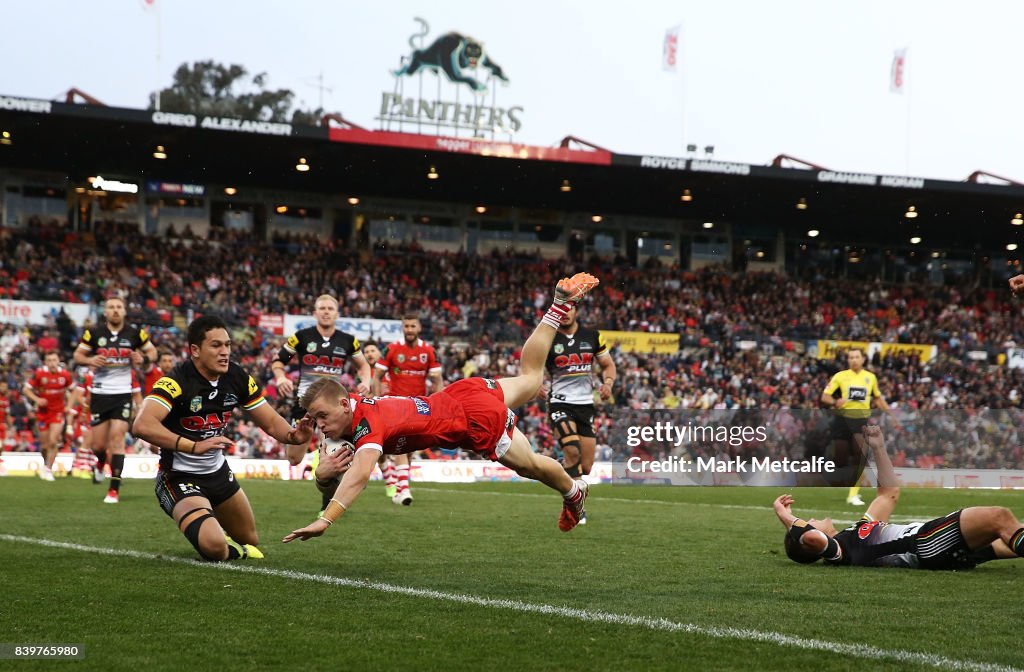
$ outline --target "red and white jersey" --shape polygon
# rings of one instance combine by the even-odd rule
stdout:
[[[389,394],[401,396],[426,396],[426,377],[431,374],[440,373],[442,368],[438,361],[433,347],[419,339],[411,346],[401,340],[388,346],[386,352],[374,367],[388,373]]]
[[[47,400],[47,406],[37,409],[41,412],[53,413],[60,412],[64,410],[67,391],[75,386],[74,379],[72,373],[62,367],[54,372],[45,367],[37,369],[31,379],[26,383],[26,387],[31,390],[34,394]]]
[[[504,394],[496,381],[482,378],[471,378],[458,381],[431,397],[408,397],[388,396],[369,399],[350,394],[352,412],[352,440],[357,453],[364,449],[381,451],[385,454],[402,454],[429,448],[464,448],[493,460],[500,458],[510,443],[517,417],[504,404]]]
[[[435,447],[450,448],[464,447],[469,448],[468,425],[466,415],[461,405],[446,395],[436,395],[429,397],[409,397],[389,396],[374,398],[363,398],[356,395],[350,395],[353,413],[353,433],[352,440],[357,452],[364,448],[376,449],[386,454],[402,454]]]
[[[149,370],[145,373],[144,384],[142,392],[144,396],[148,396],[156,382],[166,374],[157,366],[154,363]]]

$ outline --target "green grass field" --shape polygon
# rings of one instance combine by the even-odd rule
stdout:
[[[591,493],[589,524],[565,535],[556,529],[559,498],[534,484],[419,485],[413,507],[397,507],[384,498],[382,485],[374,482],[355,507],[320,540],[282,545],[281,536],[312,519],[319,497],[310,483],[242,482],[255,509],[266,560],[218,565],[193,563],[194,551],[157,506],[150,482],[128,481],[119,506],[102,505],[103,488],[75,478],[51,483],[15,477],[0,479],[0,643],[85,643],[84,661],[2,661],[0,669],[199,670],[627,670],[901,670],[934,669],[996,670],[1024,665],[1022,636],[1024,561],[997,562],[963,573],[798,566],[781,554],[782,531],[770,508],[776,489],[596,487]],[[1003,504],[1024,515],[1020,494],[989,491],[904,491],[898,518],[931,518],[967,504]],[[854,519],[841,490],[797,491],[796,511]],[[30,540],[66,542],[57,547]]]

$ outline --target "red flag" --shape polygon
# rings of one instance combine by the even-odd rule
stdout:
[[[672,72],[677,71],[679,41],[680,25],[667,30],[665,35],[663,47],[663,58],[662,65],[664,70]]]
[[[903,93],[905,88],[906,66],[906,53],[907,49],[903,48],[895,51],[891,68],[890,85],[890,92],[897,93]]]

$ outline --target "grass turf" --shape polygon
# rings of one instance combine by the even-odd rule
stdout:
[[[583,621],[564,614],[545,614],[271,575],[252,574],[185,562],[196,554],[157,505],[149,481],[127,481],[119,506],[101,504],[104,489],[74,478],[51,483],[14,477],[0,480],[0,534],[143,552],[160,557],[123,557],[0,539],[0,565],[3,569],[0,641],[12,643],[85,643],[86,659],[78,662],[17,661],[17,670],[49,670],[60,664],[100,670],[260,669],[353,670],[519,668],[545,670],[685,669],[834,670],[935,669],[922,660],[875,659],[720,636],[725,627],[784,634],[812,640],[915,652],[981,664],[1021,665],[1019,597],[1024,563],[1009,560],[958,573],[794,565],[781,554],[782,531],[769,506],[780,489],[596,487],[589,502],[590,524],[566,535],[557,530],[558,497],[534,484],[419,485],[413,507],[393,506],[375,482],[348,514],[321,539],[282,545],[281,536],[313,519],[319,496],[309,483],[243,481],[255,510],[266,561],[249,561],[254,566],[528,603],[631,615],[701,626],[701,633],[669,632],[640,625]],[[936,517],[961,506],[1000,503],[1023,513],[1018,494],[992,491],[906,490],[897,513],[901,519]],[[844,504],[845,490],[798,490],[796,512],[853,520],[858,513]]]

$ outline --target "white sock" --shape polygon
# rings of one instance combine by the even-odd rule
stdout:
[[[572,500],[576,498],[580,493],[580,489],[575,479],[569,492],[564,493],[563,497],[567,500]]]

